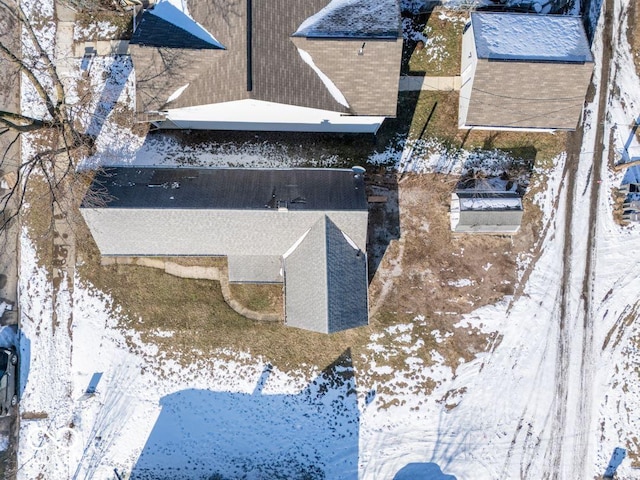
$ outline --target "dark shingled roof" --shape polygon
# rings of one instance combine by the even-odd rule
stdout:
[[[144,11],[141,20],[130,41],[131,44],[135,44],[154,47],[177,48],[206,49],[221,49],[221,47],[212,43],[204,40],[181,28],[155,15],[148,11]]]
[[[96,176],[90,190],[102,193],[107,201],[105,208],[240,209],[264,209],[285,207],[291,210],[367,210],[363,175],[350,170],[340,169],[199,169],[118,167],[107,169]],[[102,205],[92,205],[88,196],[83,203],[82,207],[93,207]]]

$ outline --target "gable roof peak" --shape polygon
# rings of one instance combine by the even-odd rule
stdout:
[[[144,12],[140,23],[133,35],[131,43],[135,44],[173,48],[210,49],[226,49],[223,45],[207,30],[190,16],[185,6],[178,7],[170,0],[161,0]]]

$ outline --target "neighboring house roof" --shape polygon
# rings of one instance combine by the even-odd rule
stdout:
[[[478,58],[497,60],[547,61],[552,62],[592,62],[593,59],[581,18],[562,15],[546,15],[511,13],[489,13],[471,12],[471,18]]]
[[[81,206],[81,211],[102,254],[137,256],[162,255],[227,256],[230,282],[285,282],[285,290],[291,295],[292,315],[287,312],[287,323],[302,328],[331,332],[367,323],[367,293],[366,246],[368,209],[362,173],[343,169],[215,169],[118,167],[107,169],[97,175]],[[317,302],[326,300],[327,309],[317,308]]]
[[[357,115],[395,116],[402,41],[399,5],[397,0],[276,0],[267,2],[221,2],[210,0],[189,2],[189,10],[194,22],[211,35],[215,42],[206,42],[174,29],[167,29],[165,44],[154,11],[163,6],[166,1],[143,13],[140,24],[134,33],[130,46],[136,72],[137,108],[138,113],[161,111],[249,99]],[[357,55],[365,39],[364,55]],[[186,85],[185,89],[177,96],[172,95]],[[251,15],[247,15],[247,3],[251,5]],[[344,103],[335,91],[347,98]]]
[[[473,12],[469,26],[463,34],[458,125],[462,128],[497,129],[576,130],[593,70],[593,59],[583,25],[579,18],[560,15],[549,15]]]
[[[517,232],[521,224],[523,213],[522,201],[520,195],[515,192],[507,192],[464,190],[458,190],[452,194],[451,209],[451,223],[453,232],[466,233],[513,233]]]
[[[331,333],[368,324],[367,279],[367,265],[366,254],[361,250],[326,216],[322,216],[305,234],[284,257],[286,325],[324,333]]]
[[[398,11],[393,2],[381,0],[334,0],[316,14],[306,19],[294,34],[295,36],[316,37],[326,37],[341,38],[345,37],[364,38],[396,38],[398,34]]]

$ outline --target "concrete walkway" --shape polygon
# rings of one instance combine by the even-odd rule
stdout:
[[[99,56],[122,55],[128,54],[128,50],[129,40],[104,40],[100,41],[90,41],[74,42],[74,56],[77,58],[81,58],[86,54],[84,53],[92,52]]]
[[[74,41],[74,28],[76,21],[76,12],[72,9],[58,2],[56,5],[56,13],[58,20],[56,33],[55,52],[56,66],[59,73],[62,78],[68,77],[64,74],[73,68],[77,68],[77,59],[83,58],[85,54],[91,54],[100,56],[123,55],[128,53],[128,40]]]
[[[399,91],[449,91],[460,90],[461,84],[461,76],[414,76],[406,75],[400,77],[399,87]]]

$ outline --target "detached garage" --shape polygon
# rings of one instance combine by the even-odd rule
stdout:
[[[593,58],[581,18],[567,16],[506,13],[477,13],[471,13],[471,21],[465,28],[463,38],[459,111],[459,128],[522,130],[575,130],[581,114],[593,68]]]

